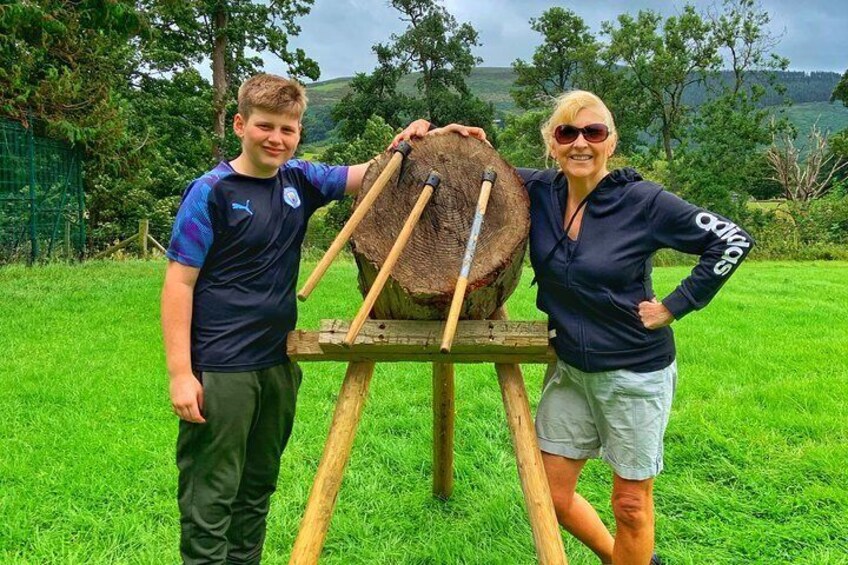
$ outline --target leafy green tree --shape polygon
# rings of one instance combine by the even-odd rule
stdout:
[[[332,164],[346,164],[366,162],[382,152],[388,147],[397,131],[378,115],[374,115],[367,120],[362,134],[355,137],[351,140],[334,144],[327,149],[322,157],[322,161]],[[329,207],[324,217],[325,226],[334,234],[343,227],[350,215],[352,206],[352,198],[347,197]]]
[[[86,0],[70,3],[38,0],[31,2],[16,2],[0,6],[0,58],[4,62],[0,74],[0,107],[6,116],[23,121],[30,112],[50,126],[51,133],[73,143],[81,143],[92,149],[112,150],[125,138],[126,106],[121,90],[137,60],[129,41],[139,33],[143,23],[129,0],[104,3],[99,1]]]
[[[671,16],[663,22],[660,15],[652,11],[640,11],[635,18],[629,14],[618,15],[617,23],[604,22],[601,29],[610,37],[609,56],[627,66],[627,71],[641,89],[650,114],[655,117],[653,127],[658,134],[658,140],[668,162],[673,162],[675,144],[684,140],[689,110],[683,98],[688,88],[695,84],[704,82],[708,73],[716,69],[720,62],[710,24],[688,4],[679,16]]]
[[[835,160],[844,161],[848,161],[848,129],[845,129],[830,138],[830,150]],[[839,100],[848,108],[848,70],[846,70],[831,96],[831,102]],[[848,171],[842,171],[838,176],[843,186],[848,187]]]
[[[832,93],[830,101],[832,102],[837,101],[841,101],[843,105],[848,106],[848,70],[846,70],[841,79]]]
[[[550,110],[531,110],[519,115],[507,115],[506,120],[506,127],[498,134],[499,152],[509,163],[516,167],[543,168],[550,165],[545,157],[546,151],[540,131],[541,126],[548,118]]]
[[[475,65],[482,61],[472,53],[472,48],[479,44],[476,30],[468,23],[461,24],[436,0],[391,0],[390,5],[400,12],[400,19],[409,25],[401,35],[392,34],[390,43],[375,45],[374,50],[378,57],[378,67],[371,76],[359,75],[352,85],[352,92],[334,109],[334,117],[342,122],[341,131],[346,140],[359,133],[361,126],[373,112],[380,115],[393,127],[400,127],[413,118],[422,117],[439,124],[462,121],[467,124],[487,128],[490,132],[494,111],[491,104],[487,104],[472,94],[467,86],[466,79]],[[399,81],[401,76],[417,72],[416,86],[420,96],[400,95]]]
[[[391,126],[380,116],[375,114],[367,120],[363,132],[352,140],[334,144],[325,151],[321,160],[330,164],[349,164],[366,162],[382,152],[387,148],[396,134],[396,129]]]
[[[731,96],[721,96],[702,105],[694,120],[691,132],[691,140],[681,148],[671,166],[673,188],[688,200],[725,215],[738,218],[745,213],[744,206],[749,197],[752,187],[768,176],[761,147],[770,143],[771,132],[766,121],[767,111],[757,108],[749,98],[737,99]]]
[[[619,138],[619,150],[627,152],[633,151],[639,143],[639,135],[652,121],[651,109],[647,103],[640,86],[629,71],[616,65],[616,59],[607,47],[593,36],[583,20],[572,11],[557,7],[545,11],[539,19],[530,19],[531,27],[542,35],[542,42],[536,49],[530,62],[516,60],[512,65],[517,76],[511,94],[520,108],[549,108],[556,97],[572,87],[590,91],[601,97],[614,116],[627,119],[616,119]]]
[[[779,193],[779,187],[772,181],[766,180],[770,175],[763,148],[771,143],[772,138],[785,124],[773,120],[770,112],[760,106],[768,87],[774,88],[775,74],[785,69],[789,61],[771,51],[778,43],[768,30],[769,14],[753,0],[725,0],[722,12],[708,17],[718,53],[730,69],[725,73],[711,72],[709,88],[711,96],[699,108],[693,119],[686,140],[672,165],[673,187],[694,202],[724,214],[739,217],[746,213],[744,204],[753,191]]]
[[[732,82],[728,85],[724,85],[724,89],[734,96],[742,94],[743,90],[757,84],[752,78],[752,73],[757,79],[764,78],[768,85],[779,90],[777,83],[777,72],[785,71],[790,61],[772,51],[779,44],[779,38],[770,33],[768,26],[771,20],[770,15],[756,0],[724,0],[722,12],[709,16],[713,36],[727,68],[731,71]],[[764,92],[752,94],[758,99],[764,96]]]
[[[371,74],[357,73],[350,83],[351,90],[332,108],[332,117],[338,124],[338,133],[343,140],[354,140],[364,131],[366,124],[372,115],[380,116],[385,122],[395,127],[400,127],[411,120],[413,103],[410,97],[399,90],[399,81],[408,70],[405,66],[396,64],[394,51],[386,45],[378,44],[371,48],[378,58],[378,65]]]
[[[132,107],[128,88],[129,80],[139,63],[137,51],[131,43],[144,31],[143,19],[132,2],[119,0],[105,3],[99,1],[57,2],[49,0],[30,1],[0,5],[0,56],[4,62],[0,75],[0,108],[6,117],[27,123],[37,134],[73,143],[82,152],[88,224],[98,230],[105,224],[111,236],[119,231],[121,221],[138,210],[140,201],[145,201],[147,195],[135,188],[134,183],[140,172],[136,150],[142,143],[133,130]],[[121,209],[121,218],[112,211]],[[36,118],[31,124],[28,116]]]
[[[213,130],[216,139],[214,149],[217,156],[222,157],[226,129],[227,103],[233,98],[238,86],[246,77],[259,71],[263,66],[262,58],[253,53],[271,53],[287,64],[291,77],[305,76],[314,80],[319,77],[319,68],[316,62],[308,58],[302,49],[289,50],[289,37],[298,35],[300,29],[295,19],[308,13],[314,0],[271,0],[264,2],[249,0],[188,0],[181,2],[162,0],[141,0],[139,5],[150,22],[151,30],[140,44],[150,71],[166,72],[183,71],[196,66],[207,59],[211,61],[213,90]]]
[[[531,29],[543,36],[542,44],[537,46],[530,63],[517,58],[512,64],[516,77],[513,88],[510,92],[519,108],[528,109],[549,106],[552,100],[571,87],[575,86],[586,88],[580,84],[591,80],[600,72],[606,70],[601,67],[600,56],[601,47],[583,20],[571,10],[559,7],[553,7],[544,12],[541,17],[530,19]]]

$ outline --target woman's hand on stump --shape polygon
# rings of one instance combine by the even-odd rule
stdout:
[[[441,135],[449,133],[455,133],[465,137],[472,137],[491,145],[488,141],[485,132],[482,128],[472,126],[468,126],[461,124],[453,123],[446,126],[439,128],[430,131],[428,135]]]

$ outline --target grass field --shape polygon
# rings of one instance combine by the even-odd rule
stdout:
[[[666,441],[666,470],[656,482],[658,550],[669,564],[848,564],[848,263],[748,263],[708,308],[675,324],[679,352],[680,382]],[[158,322],[158,297],[164,265],[159,261],[0,268],[0,376],[4,385],[0,401],[0,564],[176,563],[178,532],[174,451],[177,423],[170,411]],[[431,399],[429,367],[422,365],[379,365],[326,543],[322,564],[534,563],[534,551],[495,374],[492,366],[462,366],[457,369],[456,487],[453,499],[444,503],[431,498]],[[306,365],[296,428],[286,455],[270,518],[265,564],[286,564],[323,446],[345,367],[331,363]],[[301,327],[316,327],[320,318],[351,318],[362,300],[355,289],[355,267],[350,262],[334,265],[311,299],[301,307]],[[579,490],[598,507],[606,523],[612,523],[609,503],[610,473],[601,462],[587,464]],[[527,273],[508,306],[514,319],[538,318]],[[688,269],[657,268],[655,285],[660,293],[669,291]],[[543,368],[529,365],[524,370],[533,410],[538,399]],[[572,564],[597,562],[566,534],[566,549]]]

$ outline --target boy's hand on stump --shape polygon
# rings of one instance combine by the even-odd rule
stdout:
[[[443,127],[431,130],[428,135],[442,135],[448,133],[454,133],[466,137],[471,137],[485,142],[491,146],[491,144],[487,139],[485,131],[482,128],[453,123]]]
[[[203,405],[203,389],[201,383],[191,374],[174,376],[170,380],[169,390],[172,407],[174,412],[179,418],[188,422],[197,423],[205,423],[206,421],[202,415]]]

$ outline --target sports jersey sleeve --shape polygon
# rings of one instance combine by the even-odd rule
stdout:
[[[662,189],[653,199],[648,207],[649,223],[658,248],[666,247],[687,253],[700,255],[700,259],[687,278],[683,280],[677,288],[661,301],[677,320],[692,311],[705,307],[747,256],[754,244],[753,238],[740,227],[723,217],[693,205]]]
[[[340,200],[344,198],[349,166],[336,166],[300,160],[290,160],[283,166],[295,175],[300,181],[302,189],[311,191],[315,197],[315,207],[321,207],[335,200]]]
[[[188,266],[198,268],[202,267],[213,241],[213,230],[209,207],[209,202],[212,186],[208,180],[200,179],[193,182],[187,190],[176,216],[168,249],[166,254],[169,259]]]

